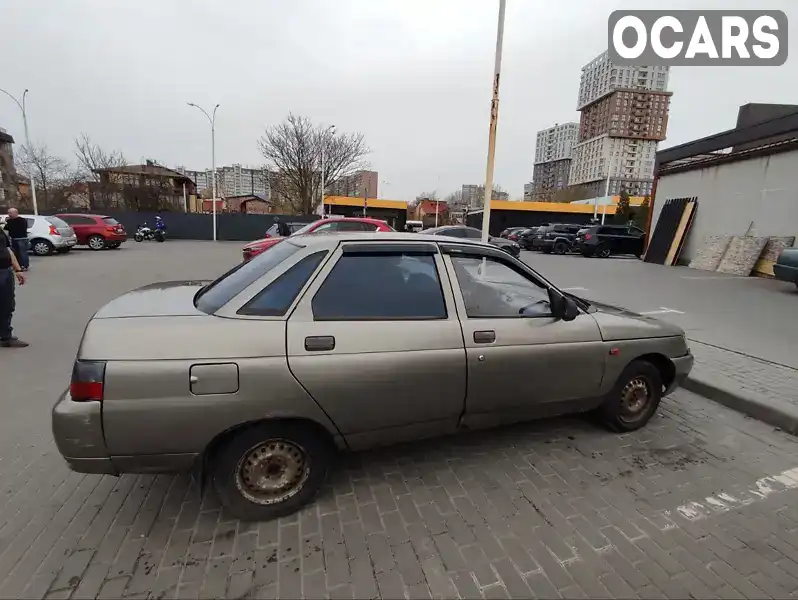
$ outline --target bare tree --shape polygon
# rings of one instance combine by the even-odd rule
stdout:
[[[593,198],[595,195],[591,193],[588,189],[582,186],[572,186],[557,191],[552,194],[550,201],[560,203],[568,203],[573,201]]]
[[[98,182],[100,181],[100,176],[95,170],[126,166],[127,162],[122,153],[114,150],[109,152],[104,150],[98,145],[92,142],[90,138],[87,134],[83,133],[75,140],[75,154],[79,170],[83,172],[84,176]]]
[[[290,114],[282,123],[267,128],[258,142],[258,146],[267,163],[267,167],[272,171],[271,192],[277,204],[288,207],[298,214],[312,214],[320,203],[321,168],[323,156],[325,187],[368,166],[364,158],[370,151],[365,144],[363,135],[359,133],[334,133],[321,126],[314,125],[309,118]]]
[[[50,153],[47,146],[32,146],[22,145],[16,159],[16,170],[29,179],[33,179],[37,189],[37,197],[39,208],[61,208],[68,202],[71,188],[80,180],[79,174],[70,166],[68,162]]]
[[[436,190],[431,192],[424,192],[420,194],[416,198],[416,202],[423,200],[429,200],[434,201],[440,199]]]

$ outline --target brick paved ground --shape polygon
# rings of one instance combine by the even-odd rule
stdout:
[[[762,479],[798,467],[797,439],[684,391],[673,395],[647,429],[630,435],[612,435],[581,418],[561,419],[350,456],[334,476],[317,502],[295,517],[271,523],[245,524],[228,519],[209,494],[202,498],[188,478],[138,476],[111,478],[69,473],[55,450],[49,430],[49,408],[65,383],[83,325],[101,303],[120,292],[155,279],[211,276],[236,258],[237,246],[168,242],[168,253],[155,245],[137,245],[118,253],[86,253],[35,261],[30,286],[21,291],[20,329],[35,345],[0,359],[0,597],[65,598],[118,597],[388,598],[621,597],[785,597],[798,595],[798,479]]]

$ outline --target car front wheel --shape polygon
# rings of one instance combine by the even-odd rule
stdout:
[[[554,245],[553,252],[558,255],[562,255],[567,254],[570,248],[568,244],[563,242],[559,242]]]
[[[603,258],[608,258],[611,254],[610,248],[606,246],[603,245],[598,248],[596,253],[598,257]]]
[[[222,505],[236,518],[252,521],[270,520],[291,514],[312,500],[325,480],[331,456],[334,451],[330,444],[311,427],[295,422],[269,422],[241,430],[223,446],[211,460],[211,475],[214,489]]]
[[[617,432],[627,432],[636,430],[646,425],[656,411],[661,400],[663,388],[662,379],[660,373],[656,367],[647,361],[633,361],[624,370],[618,379],[614,387],[606,397],[599,409],[600,416],[606,425]]]

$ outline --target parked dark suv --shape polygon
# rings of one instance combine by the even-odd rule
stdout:
[[[536,250],[541,250],[546,253],[565,254],[571,251],[577,233],[584,226],[572,224],[551,224],[539,228],[532,240],[532,248]]]
[[[582,229],[577,236],[575,242],[575,248],[587,257],[596,256],[604,258],[614,254],[630,254],[639,258],[643,253],[645,242],[645,232],[635,226],[619,225],[599,225]]]

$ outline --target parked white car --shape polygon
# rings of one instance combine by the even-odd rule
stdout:
[[[46,256],[56,252],[65,253],[72,249],[77,243],[77,238],[75,232],[68,224],[58,217],[25,214],[21,216],[26,219],[28,227],[28,236],[31,252],[39,256]],[[8,215],[0,215],[0,226],[4,225]]]

